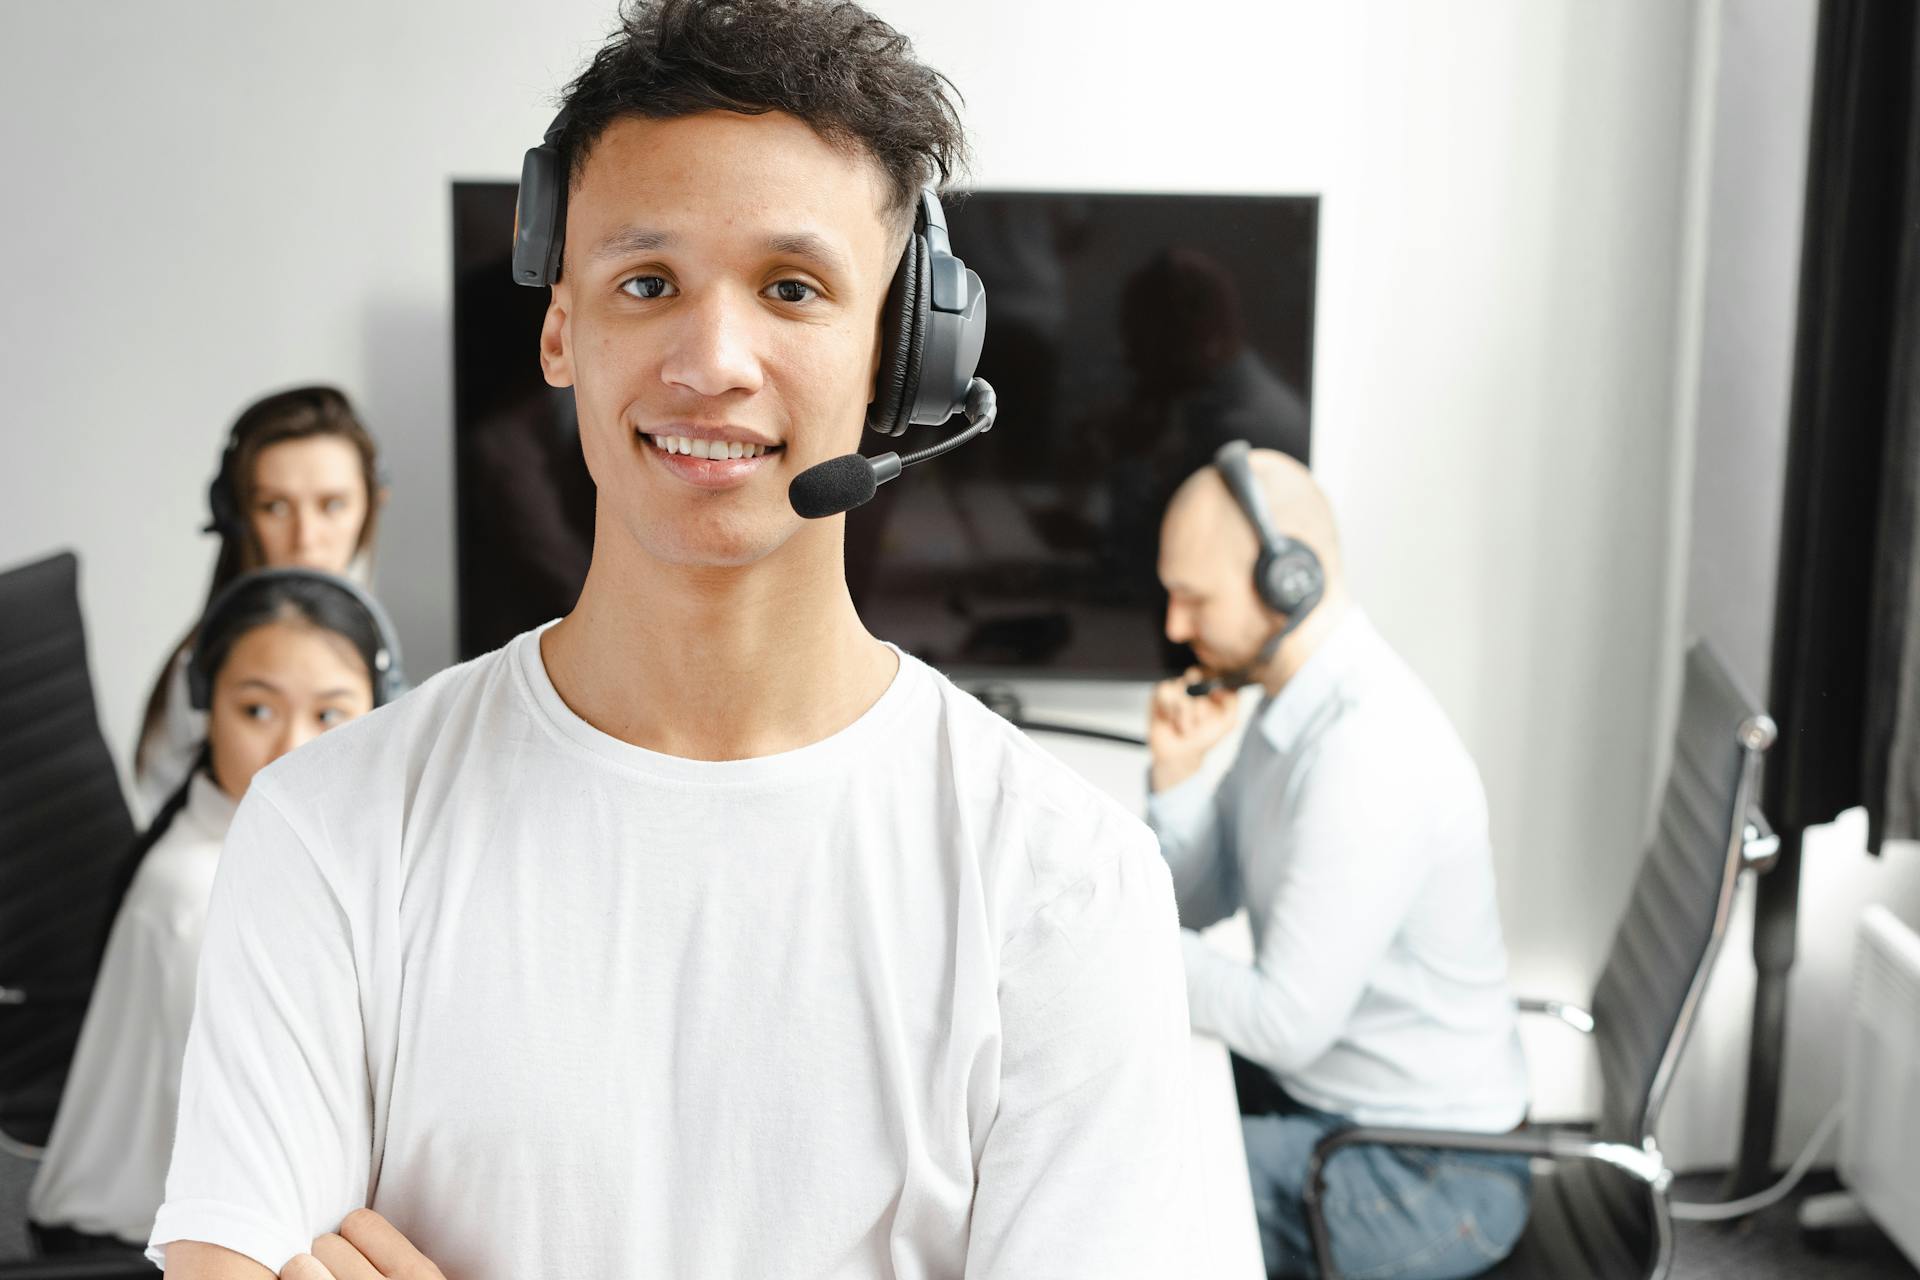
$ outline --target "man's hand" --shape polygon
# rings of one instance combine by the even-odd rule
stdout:
[[[1186,687],[1206,675],[1199,667],[1190,667],[1182,677],[1157,683],[1152,692],[1148,741],[1152,761],[1150,785],[1152,792],[1163,791],[1187,779],[1199,769],[1208,751],[1225,737],[1238,720],[1239,702],[1237,693],[1220,687],[1198,698],[1186,694]]]
[[[310,1255],[297,1255],[280,1273],[280,1280],[446,1280],[441,1271],[412,1245],[400,1231],[371,1209],[359,1209],[348,1215],[338,1231],[315,1239]]]

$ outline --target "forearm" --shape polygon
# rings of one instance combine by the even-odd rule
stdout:
[[[243,1255],[219,1246],[195,1241],[175,1241],[166,1247],[165,1280],[273,1280],[274,1273],[261,1264]]]
[[[1259,964],[1247,964],[1215,948],[1190,929],[1184,929],[1182,939],[1189,1012],[1194,1030],[1216,1037],[1239,1054],[1278,1072],[1302,1069],[1330,1048],[1351,1002],[1344,982],[1316,983],[1297,973],[1293,982],[1265,972]]]

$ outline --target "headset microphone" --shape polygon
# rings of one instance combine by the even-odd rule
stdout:
[[[904,455],[890,452],[871,457],[857,453],[843,455],[818,464],[797,475],[789,486],[789,502],[797,514],[812,520],[846,512],[873,499],[879,485],[899,476],[904,468],[942,455],[991,429],[998,409],[992,385],[977,376],[969,383],[964,410],[970,424],[965,430],[922,450]]]

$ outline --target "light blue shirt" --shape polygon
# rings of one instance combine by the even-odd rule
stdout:
[[[1150,797],[1148,817],[1173,872],[1181,920],[1192,1025],[1266,1068],[1301,1102],[1364,1122],[1504,1132],[1523,1118],[1529,1093],[1498,915],[1483,787],[1470,754],[1429,692],[1356,607],[1280,691],[1264,700],[1230,770],[1216,789],[1198,777]],[[1245,906],[1257,956],[1252,967],[1214,948],[1194,932]]]

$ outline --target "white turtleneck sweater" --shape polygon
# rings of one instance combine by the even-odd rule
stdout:
[[[216,864],[236,806],[203,771],[192,776],[187,804],[144,858],[115,919],[46,1151],[29,1196],[29,1215],[36,1222],[145,1243],[162,1200],[173,1139],[182,1064],[194,1002],[195,977]]]

